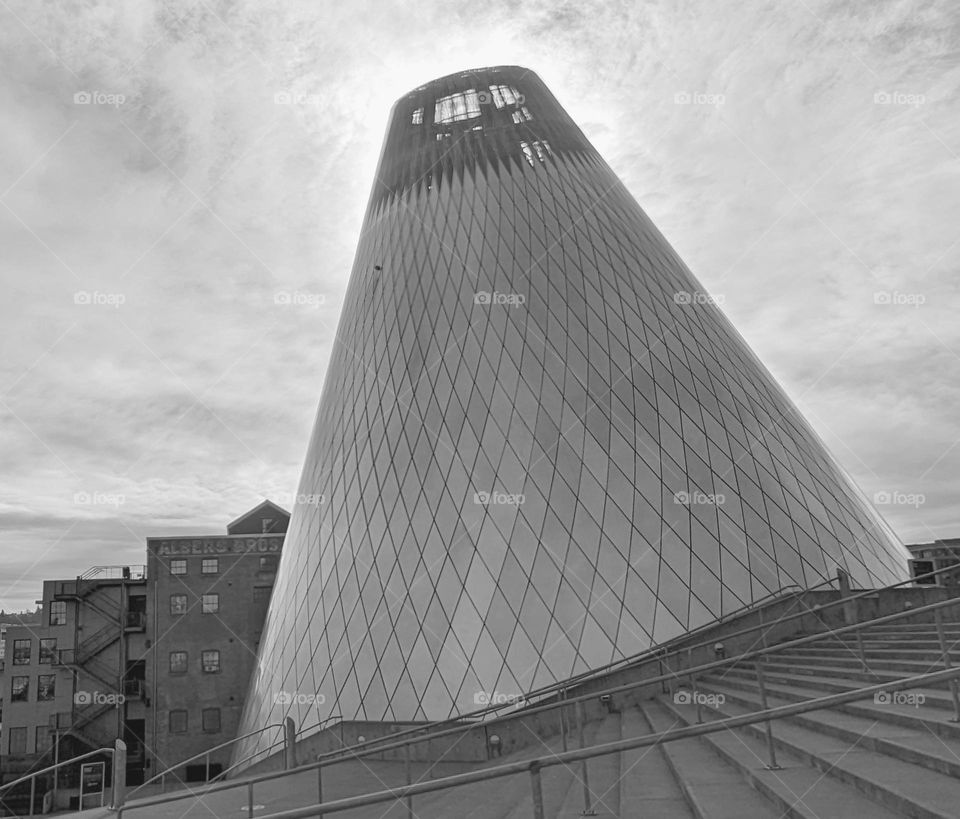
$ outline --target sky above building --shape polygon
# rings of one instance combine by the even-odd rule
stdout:
[[[0,608],[32,608],[43,578],[75,575],[96,564],[144,563],[146,536],[225,531],[225,524],[266,497],[292,505],[390,107],[399,96],[437,76],[476,66],[520,63],[540,75],[904,542],[960,535],[954,501],[960,481],[960,326],[956,320],[960,257],[960,10],[949,2],[491,2],[487,3],[157,2],[43,4],[6,0],[0,6],[0,261],[3,352],[0,369]]]

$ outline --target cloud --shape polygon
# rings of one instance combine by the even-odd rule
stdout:
[[[886,487],[914,487],[931,499],[923,509],[889,509],[890,521],[905,540],[956,534],[949,494],[958,461],[958,331],[950,309],[957,295],[957,163],[958,16],[945,1],[923,7],[868,4],[706,9],[702,4],[495,2],[478,9],[433,1],[410,8],[384,3],[214,3],[183,7],[156,2],[92,3],[52,16],[39,4],[17,0],[0,9],[0,95],[7,125],[0,134],[0,270],[6,289],[0,314],[11,348],[0,363],[0,441],[5,457],[0,502],[11,528],[2,529],[3,579],[17,577],[45,554],[15,598],[32,606],[39,578],[55,572],[75,574],[111,555],[136,562],[144,537],[193,523],[216,531],[263,496],[295,490],[390,106],[398,96],[433,77],[471,66],[518,62],[539,72],[710,292],[725,294],[725,311],[870,494]],[[79,491],[123,492],[127,501],[116,515],[77,509],[72,496]],[[278,291],[321,294],[324,306],[299,309],[275,303]],[[875,304],[877,290],[925,295],[920,307]],[[677,105],[681,93],[724,95],[721,105]],[[875,93],[925,95],[923,104],[877,104]],[[102,101],[76,105],[74,94],[100,92]],[[296,94],[303,104],[277,103],[282,93]]]

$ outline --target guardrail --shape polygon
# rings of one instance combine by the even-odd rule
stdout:
[[[200,759],[205,759],[207,776],[209,780],[210,754],[216,751],[229,746],[237,742],[263,732],[277,728],[284,728],[283,723],[275,723],[247,733],[217,745],[184,760],[162,771],[139,785],[127,794],[128,798],[141,789],[153,783],[159,779],[161,784],[161,793],[165,793],[166,781],[166,776],[188,764]]]
[[[518,702],[522,704],[557,693],[565,695],[566,690],[576,684],[607,674],[617,666],[628,667],[663,654],[663,646],[655,646],[636,654],[528,693],[509,703],[493,703],[483,708],[401,731],[387,737],[378,737],[348,748],[370,747],[386,741],[394,742],[398,737],[422,735],[423,731],[431,731],[447,725],[459,725],[466,721],[481,721],[490,716],[496,717],[499,712],[509,709],[514,713]],[[675,638],[685,640],[699,632],[709,630],[752,609],[759,611],[768,606],[775,604],[788,595],[797,595],[836,582],[829,579],[807,590],[797,586],[787,586],[687,633]],[[248,754],[243,761],[247,761],[268,752],[271,748],[260,748]],[[347,748],[329,752],[318,759],[343,753]],[[231,769],[239,767],[240,761],[231,765]]]
[[[522,704],[537,698],[543,699],[550,695],[558,695],[564,700],[569,689],[618,670],[625,670],[651,660],[660,660],[668,665],[671,659],[707,646],[714,642],[712,639],[674,649],[665,648],[671,643],[687,641],[692,635],[715,628],[733,615],[726,615],[670,641],[666,644],[652,647],[632,656],[523,695],[517,701]],[[509,709],[516,714],[517,702],[497,704],[446,719],[402,731],[392,736],[375,738],[349,748],[371,747],[406,736],[415,738],[423,732],[469,720],[483,720],[490,715],[497,719],[497,713]],[[841,606],[892,589],[946,573],[960,571],[960,563],[899,582],[880,589],[868,589],[819,606],[817,613]],[[739,616],[754,610],[761,615],[765,609],[781,602],[787,596],[799,596],[835,581],[826,581],[808,589],[786,592],[768,600],[764,598],[749,607],[738,609]],[[762,622],[727,635],[725,639],[740,637],[759,631],[762,643],[766,633],[774,624]],[[812,612],[807,610],[775,620],[777,625],[808,617]],[[317,757],[320,759],[341,754],[348,749],[339,749]],[[531,713],[527,708],[523,713]]]
[[[960,598],[951,598],[943,601],[783,642],[777,645],[753,649],[734,656],[630,682],[570,698],[558,700],[512,713],[510,717],[520,714],[527,717],[560,709],[560,729],[565,739],[564,710],[590,700],[608,698],[643,687],[687,678],[693,683],[697,675],[804,645],[846,634],[857,634],[864,629],[932,612],[936,619],[942,647],[946,647],[940,614],[943,608],[960,606]],[[315,762],[289,769],[216,784],[187,794],[174,794],[142,800],[130,809],[145,807],[184,798],[243,787],[247,787],[249,804],[253,804],[253,785],[297,773],[318,770],[318,793],[322,795],[322,768],[390,750],[404,749],[408,761],[410,745],[465,733],[475,728],[475,724],[460,725],[452,728],[397,740],[398,734],[385,738],[388,742],[371,747],[372,741],[344,748],[319,756]],[[960,668],[949,668],[933,675],[926,682],[954,679],[960,673]],[[960,716],[960,702],[957,697],[957,686],[951,683],[956,713]],[[888,682],[889,689],[906,686],[904,680]],[[369,803],[348,801],[344,808]],[[318,811],[313,811],[289,816],[315,816]],[[490,721],[488,725],[509,718],[501,716]],[[944,663],[949,667],[949,657],[944,650]],[[881,686],[863,690],[889,690]],[[824,606],[812,613],[817,614],[829,606]],[[854,598],[844,598],[841,602],[847,602]],[[810,616],[809,610],[801,616]]]
[[[565,700],[568,689],[619,670],[625,670],[647,661],[656,659],[668,664],[672,658],[709,645],[713,641],[709,640],[675,649],[665,649],[670,643],[689,640],[691,636],[710,630],[750,611],[762,612],[789,596],[799,597],[807,592],[838,582],[838,580],[827,580],[806,589],[786,587],[754,602],[673,639],[664,645],[654,646],[636,654],[525,694],[515,702],[494,704],[446,719],[404,730],[390,736],[374,738],[357,745],[331,751],[317,757],[318,760],[339,756],[350,749],[379,747],[384,742],[392,743],[400,737],[410,737],[411,742],[423,741],[424,732],[443,728],[448,725],[461,725],[465,721],[479,721],[488,718],[497,719],[500,713],[509,709],[511,714],[516,713],[518,702],[522,704],[556,695]],[[861,598],[951,571],[958,572],[958,566],[952,566],[902,581],[880,589],[869,589],[821,606],[820,611],[843,605]],[[727,639],[768,629],[771,624],[761,623],[727,635]],[[809,616],[810,611],[803,611],[789,617],[777,619],[778,624]],[[248,759],[264,753],[270,749],[260,749],[248,755]],[[531,713],[527,708],[523,713]]]
[[[66,766],[71,765],[91,757],[107,754],[113,761],[116,752],[114,748],[104,747],[55,764],[39,770],[0,786],[0,793],[19,784],[30,781],[30,807],[28,816],[33,817],[35,812],[34,807],[36,799],[36,777],[44,775]],[[52,790],[56,791],[56,783]]]
[[[254,757],[279,746],[286,745],[286,739],[275,742],[266,749],[260,749],[239,760],[223,771],[215,776],[210,781],[215,782],[221,779],[225,779],[228,773],[248,761]],[[314,729],[322,730],[325,723],[334,723],[339,720],[342,720],[342,715],[336,714],[326,718],[317,723],[298,730],[296,736],[300,735]]]
[[[790,705],[786,705],[699,725],[583,748],[498,766],[480,771],[465,773],[368,794],[325,802],[264,815],[261,819],[310,819],[353,808],[401,800],[411,800],[413,796],[524,773],[530,776],[533,819],[544,819],[544,813],[541,772],[544,768],[589,760],[602,756],[710,734],[805,713],[867,698],[881,692],[914,688],[943,681],[956,681],[960,674],[960,666],[932,673],[879,684]],[[252,816],[254,802],[249,795],[247,809]]]

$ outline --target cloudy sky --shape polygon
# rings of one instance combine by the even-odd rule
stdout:
[[[94,564],[143,562],[146,536],[224,531],[226,523],[267,496],[287,506],[296,488],[390,105],[399,95],[437,76],[471,67],[512,62],[537,71],[591,139],[869,496],[884,492],[895,502],[878,507],[906,543],[960,534],[955,502],[960,481],[960,231],[960,8],[950,1],[746,2],[441,2],[213,0],[38,3],[34,0],[0,0],[0,271],[6,296],[0,300],[0,608],[32,607],[43,578],[73,576]]]

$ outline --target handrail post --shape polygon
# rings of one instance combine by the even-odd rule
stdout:
[[[767,770],[779,770],[782,768],[777,764],[771,720],[767,719],[765,725],[769,759],[769,764],[765,766]],[[767,696],[762,665],[766,657],[758,657],[755,662],[758,688],[761,701],[761,707],[764,711],[768,710]]]
[[[319,765],[317,768],[317,782],[318,804],[323,804],[323,786],[322,777],[323,765]],[[318,819],[322,819],[323,814],[322,812],[317,815]],[[251,813],[248,814],[248,817],[253,815],[251,807]],[[251,793],[252,791],[252,783],[251,785]]]
[[[595,815],[595,813],[591,808],[591,794],[589,785],[588,762],[586,758],[581,761],[581,779],[583,787],[584,805],[584,809],[580,815],[586,816]],[[584,701],[579,701],[575,708],[579,738],[579,748],[583,749],[585,746],[585,724],[586,718]]]
[[[533,819],[545,819],[540,768],[541,764],[538,760],[534,760],[530,766],[531,787],[533,806]]]
[[[952,667],[947,644],[942,614],[941,609],[935,609],[934,614],[938,637],[942,655],[943,664],[945,669],[949,669]],[[958,692],[958,683],[956,677],[949,679],[949,685],[951,692],[951,696],[954,708],[954,716],[949,720],[952,722],[960,722],[960,692]]]
[[[560,728],[562,747],[563,752],[568,751],[567,742],[567,730],[565,714],[566,707],[563,703],[566,698],[566,689],[562,688],[560,691],[560,695],[559,699],[561,703],[558,708],[559,714]]]
[[[692,695],[695,702],[697,724],[703,724],[701,700],[697,694],[696,683],[696,676],[691,670],[688,674],[688,679]],[[692,669],[694,666],[692,655],[692,647],[688,649],[688,669]]]
[[[34,805],[36,789],[36,775],[31,776],[30,783],[30,803],[28,815],[31,819],[34,815]]]
[[[205,780],[203,781],[209,782],[210,778],[210,756],[209,751],[205,754]]]
[[[862,629],[858,627],[855,630],[855,634],[857,642],[858,652],[862,668],[861,671],[867,672],[870,670],[866,659],[862,636]]]
[[[119,738],[115,740],[113,757],[112,786],[112,806],[116,811],[124,805],[126,796],[125,783],[127,756],[127,747],[125,742]]]
[[[286,771],[296,767],[295,751],[296,735],[296,729],[294,721],[291,717],[287,716],[284,721],[284,767]]]
[[[411,768],[411,761],[410,744],[409,742],[404,745],[405,757],[405,775],[406,783],[409,787],[412,781]],[[413,813],[412,796],[406,795],[405,800],[407,811],[407,819],[413,819]]]
[[[248,782],[247,789],[247,794],[248,810],[247,817],[253,817],[254,813],[254,782]]]

